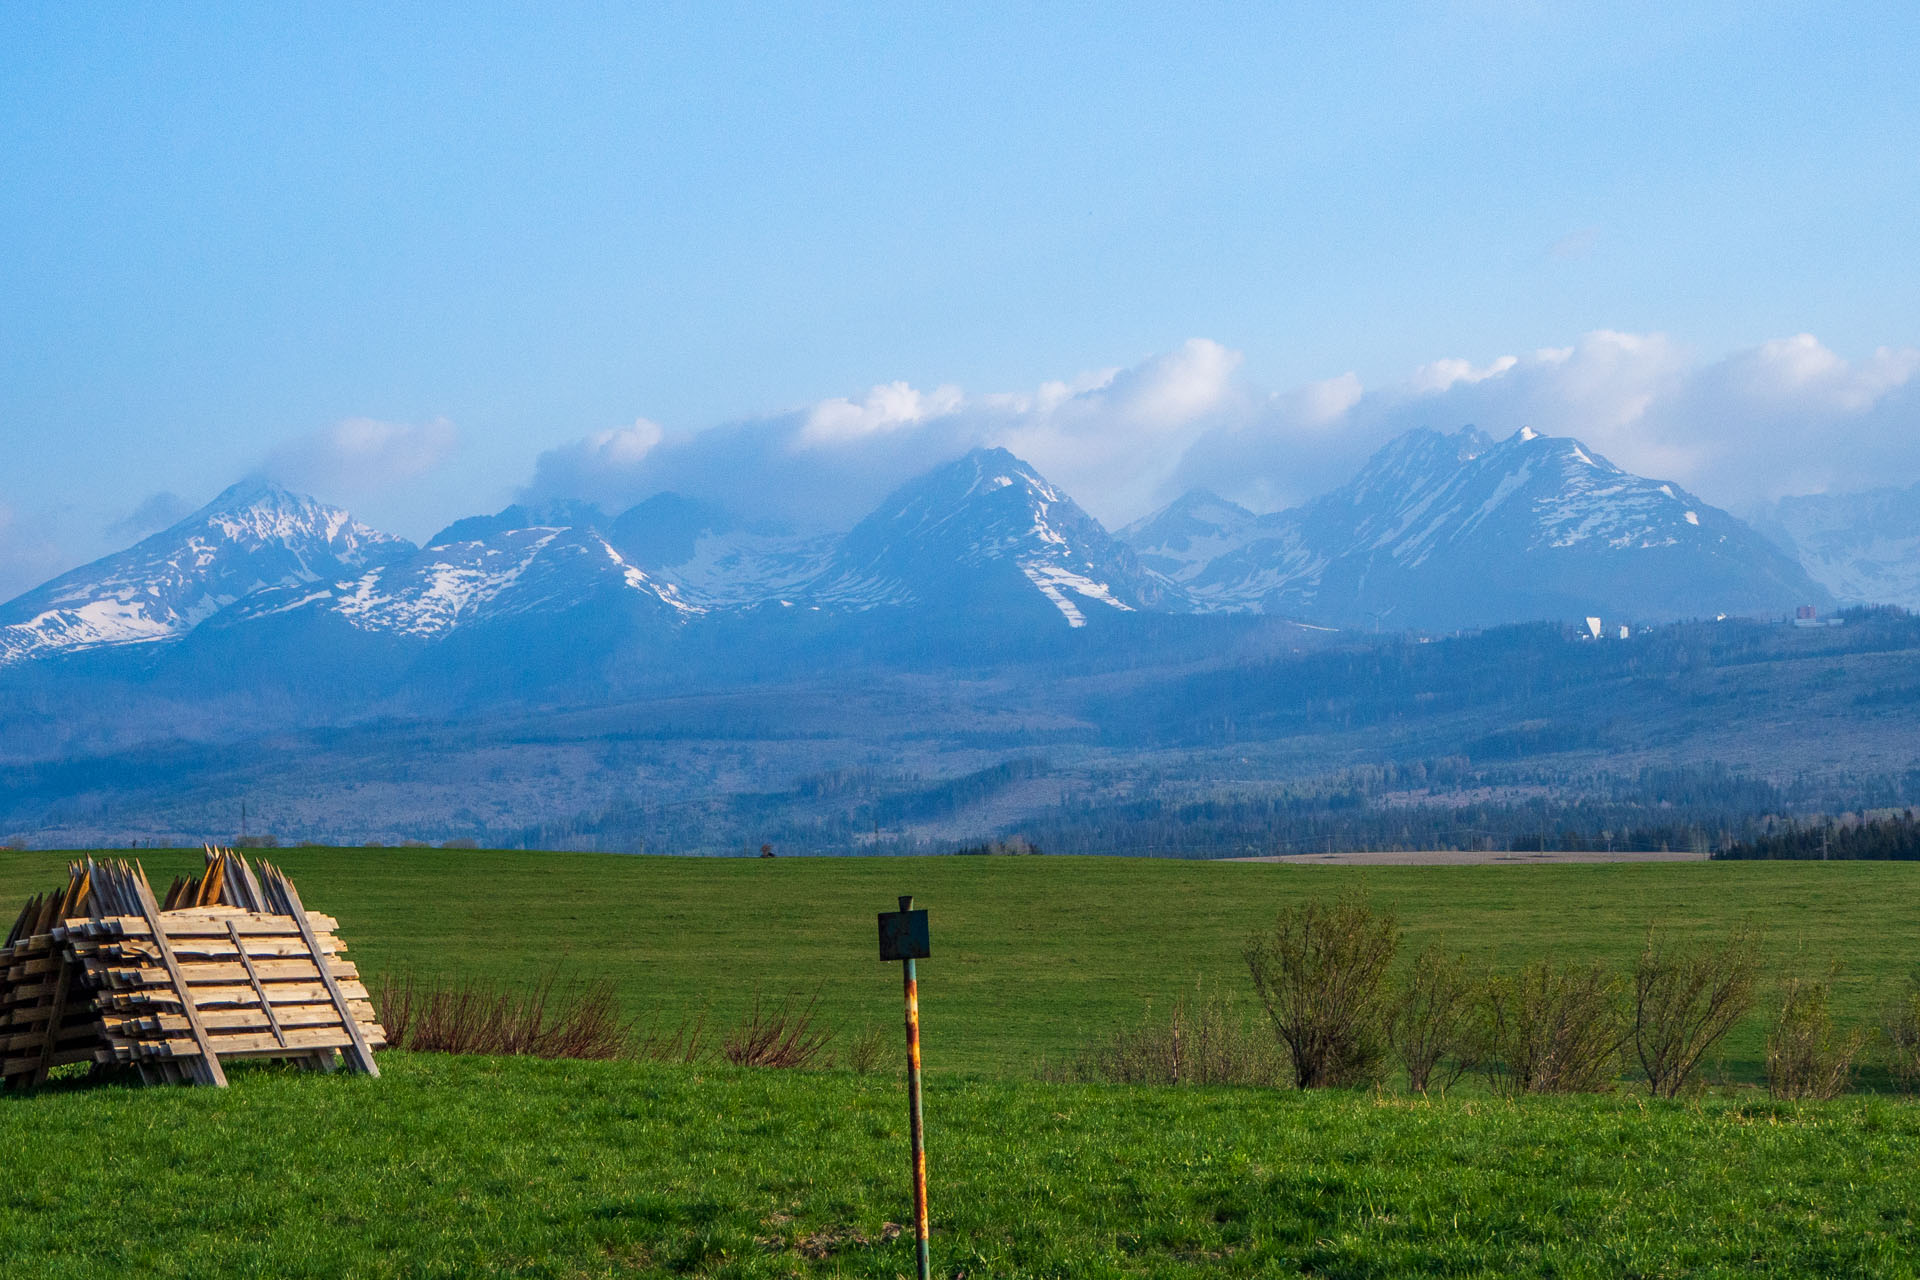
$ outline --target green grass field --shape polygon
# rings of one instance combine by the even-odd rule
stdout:
[[[1920,959],[1920,865],[1897,863],[1709,863],[1368,869],[1084,858],[682,859],[576,854],[409,850],[281,850],[267,855],[293,874],[307,902],[336,916],[353,955],[367,974],[475,972],[500,979],[530,979],[558,964],[571,974],[612,977],[630,1011],[676,1017],[706,1010],[713,1026],[735,1019],[754,994],[819,993],[822,1017],[847,1034],[899,1020],[898,968],[878,963],[874,916],[908,892],[931,911],[934,957],[920,966],[928,1070],[1020,1079],[1202,980],[1224,991],[1249,992],[1239,951],[1249,932],[1287,902],[1358,886],[1398,913],[1406,932],[1403,959],[1436,940],[1491,966],[1513,968],[1539,955],[1630,963],[1652,921],[1680,936],[1709,938],[1745,919],[1764,931],[1774,972],[1837,973],[1835,1008],[1840,1017],[1872,1021]],[[0,909],[63,882],[66,854],[0,853]],[[1759,1080],[1762,1035],[1753,1019],[1729,1040],[1724,1070],[1734,1080]],[[156,882],[199,866],[198,853],[140,853]]]
[[[33,1277],[910,1276],[910,1245],[887,1225],[906,1221],[905,1104],[898,1077],[387,1055],[381,1080],[241,1070],[229,1091],[107,1088],[0,1098],[0,1273]],[[1421,1103],[1346,1093],[1041,1085],[947,1077],[929,1085],[930,1183],[936,1274],[945,1277],[1453,1276],[1912,1275],[1920,1252],[1920,1197],[1911,1174],[1920,1150],[1920,1108],[1873,1098],[1798,1107],[1726,1100],[1644,1106],[1631,1098]]]
[[[1241,940],[1286,901],[1361,886],[1402,917],[1410,953],[1434,938],[1503,969],[1540,955],[1629,961],[1649,920],[1698,938],[1750,919],[1767,934],[1775,972],[1839,970],[1839,1015],[1870,1022],[1920,956],[1920,868],[1897,864],[1698,864],[1420,869],[1044,859],[686,861],[560,854],[294,850],[277,853],[311,905],[333,914],[365,970],[534,978],[559,961],[572,973],[613,977],[631,1010],[728,1022],[754,993],[820,992],[823,1016],[842,1031],[899,1025],[898,971],[876,961],[873,916],[906,890],[932,911],[934,956],[922,966],[936,1272],[944,1276],[1911,1275],[1920,1252],[1920,1105],[1868,1094],[1824,1104],[1774,1105],[1757,1091],[1759,1020],[1734,1037],[1725,1067],[1735,1084],[1688,1103],[1650,1103],[1629,1086],[1608,1097],[1503,1101],[1465,1091],[1440,1103],[1364,1093],[1062,1085],[1036,1082],[1034,1072],[1203,980],[1242,991]],[[239,1069],[230,1090],[58,1088],[0,1099],[0,1274],[45,1276],[910,1275],[911,1249],[887,1227],[905,1220],[905,1096],[896,1068],[871,1074],[386,1055],[380,1080]],[[62,856],[0,854],[0,903],[59,882]],[[141,853],[156,881],[198,864],[196,856]]]

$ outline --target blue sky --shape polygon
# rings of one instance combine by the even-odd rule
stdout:
[[[846,509],[941,449],[978,440],[1023,444],[1101,516],[1118,521],[1196,481],[1272,506],[1332,480],[1387,430],[1471,412],[1496,431],[1531,415],[1734,506],[1781,490],[1920,479],[1913,408],[1920,326],[1920,11],[1911,5],[1468,3],[1326,7],[1318,17],[1275,6],[920,8],[611,7],[169,6],[145,11],[15,3],[0,15],[0,596],[103,550],[262,465],[416,538],[456,515],[565,487],[617,502],[663,482],[834,486]]]

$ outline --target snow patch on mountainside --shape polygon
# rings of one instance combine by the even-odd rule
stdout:
[[[1115,598],[1107,586],[1056,564],[1036,561],[1022,561],[1019,567],[1031,583],[1057,607],[1072,628],[1087,626],[1086,616],[1069,597],[1068,593],[1073,593],[1090,602],[1096,602],[1126,612],[1132,612],[1132,607]]]

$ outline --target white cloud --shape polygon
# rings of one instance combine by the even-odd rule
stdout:
[[[1365,392],[1334,418],[1315,424],[1295,396],[1274,397],[1269,414],[1226,424],[1197,441],[1180,466],[1174,489],[1199,483],[1256,506],[1273,507],[1299,501],[1338,483],[1387,439],[1416,426],[1450,431],[1471,423],[1499,438],[1527,425],[1549,434],[1575,436],[1628,470],[1684,483],[1717,504],[1738,509],[1789,492],[1859,489],[1920,478],[1920,348],[1884,348],[1859,361],[1848,361],[1808,334],[1772,341],[1709,362],[1665,335],[1598,330],[1571,344],[1480,362],[1448,357],[1418,367],[1402,382]]]
[[[1010,448],[1109,520],[1139,514],[1156,497],[1189,442],[1246,397],[1236,378],[1240,354],[1198,338],[1132,367],[1102,370],[1044,384],[1032,390],[970,396],[950,385],[922,391],[904,382],[881,383],[859,398],[833,398],[794,412],[688,433],[660,433],[643,449],[620,454],[606,446],[607,432],[541,454],[525,497],[585,497],[617,510],[664,488],[809,526],[846,526],[866,513],[894,487],[974,446],[1001,445]]]
[[[453,451],[458,437],[454,424],[442,418],[418,424],[388,422],[367,418],[348,418],[281,447],[269,457],[262,470],[286,485],[332,501],[367,494],[419,479],[443,463]]]
[[[838,397],[817,403],[808,413],[798,441],[803,444],[838,444],[881,432],[903,429],[958,412],[965,402],[959,388],[946,385],[924,394],[902,380],[873,387],[861,403]]]
[[[1739,508],[1784,492],[1857,487],[1920,479],[1920,349],[1891,347],[1851,362],[1801,334],[1707,361],[1666,335],[1596,330],[1569,344],[1483,359],[1441,357],[1373,389],[1351,371],[1274,394],[1247,384],[1238,351],[1200,338],[1130,366],[1096,370],[1022,390],[973,395],[948,385],[924,391],[898,381],[794,411],[696,432],[669,432],[650,422],[598,433],[542,455],[526,495],[587,497],[616,510],[665,488],[810,526],[846,526],[898,484],[977,445],[1003,445],[1031,462],[1109,524],[1122,524],[1198,484],[1262,510],[1291,505],[1342,483],[1384,441],[1416,426],[1451,431],[1470,423],[1498,437],[1525,427],[1574,437],[1631,470],[1684,483],[1717,504]]]

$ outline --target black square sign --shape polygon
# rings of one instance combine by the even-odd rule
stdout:
[[[898,961],[930,957],[930,940],[927,910],[921,909],[878,914],[880,957],[881,961]]]

